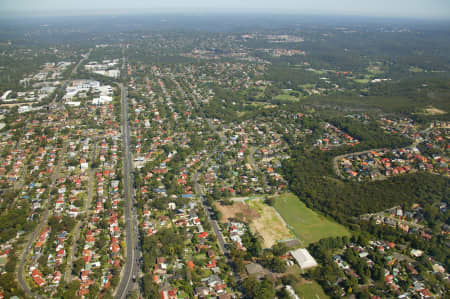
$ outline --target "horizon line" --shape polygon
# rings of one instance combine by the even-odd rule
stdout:
[[[43,17],[84,17],[107,16],[115,17],[119,16],[146,15],[180,15],[188,17],[193,16],[224,15],[223,16],[231,15],[242,16],[277,16],[320,17],[340,17],[363,18],[377,19],[394,20],[417,20],[433,22],[450,22],[450,16],[417,16],[395,15],[365,14],[352,11],[335,13],[324,11],[280,11],[258,10],[248,11],[244,10],[236,11],[232,10],[202,9],[194,9],[186,11],[181,8],[176,10],[167,8],[144,8],[142,9],[129,9],[125,11],[122,9],[117,9],[101,10],[97,9],[91,10],[11,10],[3,11],[0,19],[9,19],[25,17],[32,17],[36,18]]]

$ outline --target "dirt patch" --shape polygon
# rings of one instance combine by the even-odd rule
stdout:
[[[236,202],[232,204],[234,205],[221,205],[220,203],[216,203],[216,206],[222,215],[220,222],[225,223],[231,218],[238,218],[235,216],[242,216],[242,220],[247,223],[251,222],[251,220],[256,218],[260,216],[257,211],[246,204],[242,202]]]
[[[261,216],[253,219],[250,223],[250,228],[253,233],[257,233],[261,236],[263,240],[263,244],[262,244],[264,248],[270,248],[276,243],[281,240],[285,240],[294,238],[294,235],[290,232],[281,216],[279,215],[273,207],[269,206],[259,199],[256,199],[249,202],[249,205],[253,208],[258,211]]]
[[[264,248],[270,248],[277,242],[283,240],[292,239],[296,237],[291,233],[282,217],[278,214],[274,208],[264,203],[262,199],[253,199],[251,200],[234,202],[233,205],[222,205],[216,202],[216,206],[222,215],[220,222],[225,223],[232,219],[240,218],[249,225],[251,232],[259,234],[263,240],[262,244]]]
[[[434,108],[435,107],[431,107],[424,109],[426,114],[431,115],[442,115],[447,113],[447,112],[440,109]]]

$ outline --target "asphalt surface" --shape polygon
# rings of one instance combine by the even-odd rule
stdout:
[[[88,58],[92,51],[92,49],[90,49],[86,55],[82,58],[74,68],[71,73],[71,75],[73,75],[78,72],[78,69],[82,62],[86,60]]]
[[[130,146],[130,139],[128,113],[128,97],[126,85],[121,84],[121,105],[122,118],[123,174],[125,206],[124,212],[126,229],[126,262],[119,285],[116,291],[115,298],[118,299],[126,298],[128,294],[138,286],[135,278],[137,278],[139,274],[139,261],[140,253],[139,253],[136,210],[133,206],[134,199],[132,190],[133,188],[133,183]],[[124,57],[123,72],[123,81],[126,82],[127,66],[126,60]]]
[[[202,203],[205,213],[207,216],[208,220],[212,227],[217,239],[219,247],[222,253],[223,254],[227,254],[228,250],[226,247],[226,243],[222,233],[216,220],[211,219],[211,213],[205,201],[202,199]],[[208,165],[209,161],[218,151],[219,145],[223,145],[226,141],[226,137],[218,132],[210,119],[207,120],[209,126],[214,132],[220,136],[221,141],[204,161],[202,167],[202,168]],[[195,189],[196,193],[203,198],[204,194],[198,180],[199,172],[196,172],[195,177],[194,175]]]
[[[219,226],[216,220],[211,219],[211,213],[208,208],[205,202],[202,199],[202,204],[206,215],[207,215],[208,220],[212,227],[217,239],[219,247],[222,253],[223,254],[229,253],[226,247],[226,243],[222,233],[219,228]],[[194,177],[195,187],[196,193],[202,197],[203,199],[204,194],[199,184],[198,179],[199,172],[197,172]],[[208,161],[209,161],[209,157],[205,160],[204,165],[207,165]]]

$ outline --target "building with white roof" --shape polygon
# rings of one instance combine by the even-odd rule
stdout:
[[[299,249],[290,251],[291,256],[294,258],[302,270],[312,268],[318,266],[317,262],[315,260],[306,249],[302,248]]]
[[[112,101],[112,97],[108,96],[101,95],[99,98],[94,98],[92,102],[92,104],[97,105],[103,105],[101,104],[111,103]]]

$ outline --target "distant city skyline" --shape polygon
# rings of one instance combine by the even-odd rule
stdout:
[[[237,0],[220,1],[208,0],[194,0],[187,3],[181,0],[154,1],[132,0],[123,1],[113,0],[68,0],[64,1],[58,0],[19,0],[9,1],[1,0],[0,8],[3,13],[23,14],[72,15],[102,14],[113,13],[117,14],[142,13],[256,13],[297,14],[336,15],[370,16],[377,17],[390,17],[432,19],[450,19],[450,0],[380,0],[376,1],[362,0],[357,1],[351,0],[318,0],[314,1],[296,0],[248,0],[244,2]]]

